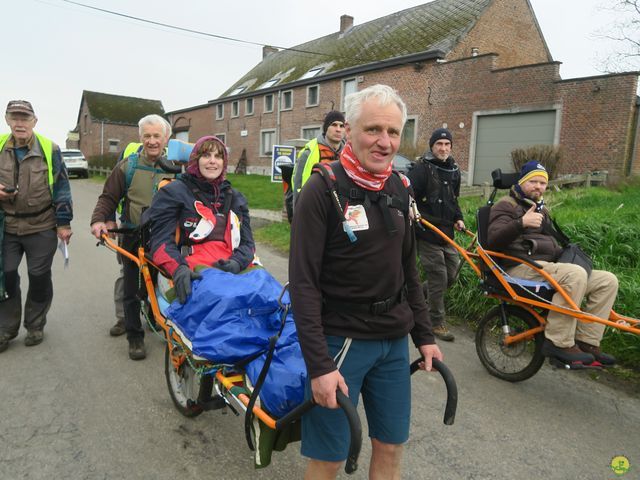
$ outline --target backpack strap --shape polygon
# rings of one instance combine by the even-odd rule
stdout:
[[[377,204],[381,211],[386,228],[390,235],[397,235],[397,230],[390,211],[391,207],[401,211],[408,216],[409,206],[409,193],[405,183],[397,172],[393,172],[388,181],[393,184],[393,190],[398,193],[389,195],[386,191],[372,191],[363,189],[352,183],[341,165],[335,169],[337,182],[337,190],[340,197],[347,198],[348,202],[355,201],[361,202],[365,208],[369,208],[373,204]]]
[[[355,243],[358,239],[348,223],[344,213],[348,204],[343,209],[336,186],[336,177],[332,168],[338,162],[332,162],[330,163],[316,163],[311,171],[320,173],[327,186],[330,197],[339,219],[342,224],[344,232],[346,233],[351,243]]]

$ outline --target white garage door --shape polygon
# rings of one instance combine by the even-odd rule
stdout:
[[[499,168],[506,172],[514,172],[511,160],[511,151],[517,148],[526,148],[533,145],[553,145],[556,119],[556,110],[551,110],[513,114],[506,114],[478,116],[473,181],[473,185],[479,185],[485,182],[491,182],[491,173],[494,169]]]

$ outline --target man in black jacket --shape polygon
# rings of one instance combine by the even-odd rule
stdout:
[[[452,136],[450,131],[441,127],[433,132],[429,141],[430,150],[408,173],[414,192],[420,214],[428,221],[437,227],[450,238],[454,238],[454,229],[464,232],[465,226],[458,202],[461,180],[459,168],[450,154],[452,147]],[[456,250],[435,232],[429,229],[423,230],[417,230],[419,256],[426,275],[426,280],[423,285],[423,290],[428,302],[434,335],[445,341],[453,341],[455,337],[445,325],[445,314],[444,297],[446,289],[454,282],[459,260]]]
[[[367,417],[372,447],[370,478],[399,478],[402,446],[408,440],[410,416],[409,335],[425,360],[422,367],[430,370],[432,358],[443,359],[434,339],[417,271],[415,240],[408,213],[408,195],[405,184],[392,170],[391,164],[399,145],[407,107],[394,90],[385,85],[375,85],[346,96],[346,129],[348,142],[341,153],[340,160],[326,165],[334,172],[336,191],[355,195],[352,201],[335,200],[346,208],[334,204],[322,174],[313,174],[301,192],[292,221],[289,272],[291,297],[300,344],[310,378],[306,396],[311,396],[319,406],[304,415],[302,422],[302,454],[310,459],[305,478],[335,478],[341,463],[347,456],[349,433],[343,412],[336,411],[336,390],[339,389],[355,403],[362,397]]]

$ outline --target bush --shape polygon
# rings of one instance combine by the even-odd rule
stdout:
[[[96,155],[88,157],[88,163],[90,167],[98,168],[99,167],[105,167],[111,169],[113,169],[117,162],[117,158],[118,158],[117,154],[106,154],[102,155]]]
[[[536,160],[546,168],[549,175],[549,179],[555,179],[560,167],[562,159],[562,150],[558,147],[547,145],[536,145],[521,149],[514,149],[511,153],[512,162],[516,172],[520,171],[522,166],[529,161]]]

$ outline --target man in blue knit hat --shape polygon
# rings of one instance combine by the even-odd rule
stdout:
[[[543,199],[548,183],[548,174],[544,166],[534,159],[522,167],[518,184],[514,185],[508,195],[500,199],[491,209],[488,232],[488,247],[492,250],[523,258],[529,258],[541,265],[543,270],[551,275],[578,306],[586,298],[585,311],[601,318],[608,318],[618,290],[618,279],[608,271],[592,270],[590,274],[582,267],[574,264],[556,262],[562,249],[552,232],[551,220]],[[543,355],[554,357],[567,364],[600,365],[611,365],[616,362],[613,357],[601,351],[600,344],[605,328],[603,324],[593,322],[587,323],[579,322],[573,317],[549,311],[544,333],[546,338],[543,347]],[[544,279],[536,271],[524,264],[506,261],[501,263],[510,276],[539,281]],[[562,296],[557,292],[552,299],[552,303],[559,306],[570,308]]]

